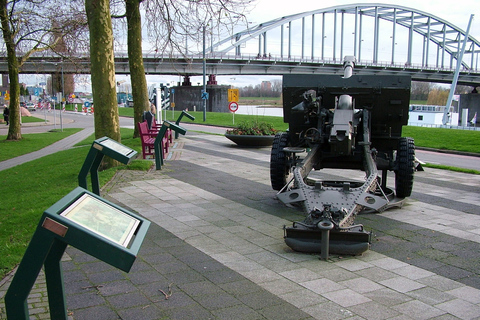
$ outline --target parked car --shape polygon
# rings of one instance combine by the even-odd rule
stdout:
[[[32,111],[36,111],[37,106],[35,104],[31,103],[27,103],[26,106],[27,110]]]

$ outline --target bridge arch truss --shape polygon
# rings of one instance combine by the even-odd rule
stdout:
[[[417,66],[417,68],[454,69],[467,33],[462,29],[434,15],[410,8],[396,5],[372,4],[353,4],[325,8],[287,16],[265,22],[239,32],[214,44],[206,52],[213,55],[228,55],[243,56],[245,51],[254,52],[257,58],[262,59],[274,57],[283,60],[295,59],[317,61],[341,61],[345,55],[355,55],[359,64]],[[480,43],[469,34],[462,62],[462,70],[478,70],[478,56],[480,52]]]

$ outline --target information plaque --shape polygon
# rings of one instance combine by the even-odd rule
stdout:
[[[45,211],[40,219],[39,223],[5,296],[5,302],[8,320],[29,320],[27,298],[43,265],[45,271],[50,313],[50,319],[55,320],[67,320],[68,316],[65,301],[61,263],[61,259],[67,246],[70,245],[119,269],[129,272],[135,260],[150,225],[149,221],[81,187],[77,187]]]
[[[106,203],[95,198],[88,194],[84,194],[61,213],[61,215],[83,227],[124,247],[127,247],[139,224],[140,220],[117,209]]]
[[[79,186],[87,189],[87,176],[89,172],[90,174],[92,182],[92,190],[95,194],[100,195],[100,190],[98,174],[98,169],[105,155],[110,157],[124,164],[128,164],[137,156],[138,152],[130,148],[125,146],[118,142],[107,137],[104,137],[97,139],[93,142],[89,152],[79,173],[78,178]]]

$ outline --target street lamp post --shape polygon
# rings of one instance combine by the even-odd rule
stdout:
[[[206,91],[206,27],[207,26],[203,25],[203,90],[202,94],[203,104],[203,120],[205,123],[206,119],[206,108],[207,102],[204,95],[205,95]]]
[[[62,57],[61,62],[61,72],[62,90],[61,106],[60,113],[60,126],[62,133],[63,131],[63,116],[62,118],[63,109],[64,105],[65,107],[64,89],[64,62]]]

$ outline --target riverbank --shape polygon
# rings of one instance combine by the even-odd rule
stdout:
[[[254,105],[259,106],[278,107],[283,107],[283,102],[282,97],[240,97],[239,101],[239,105]]]

